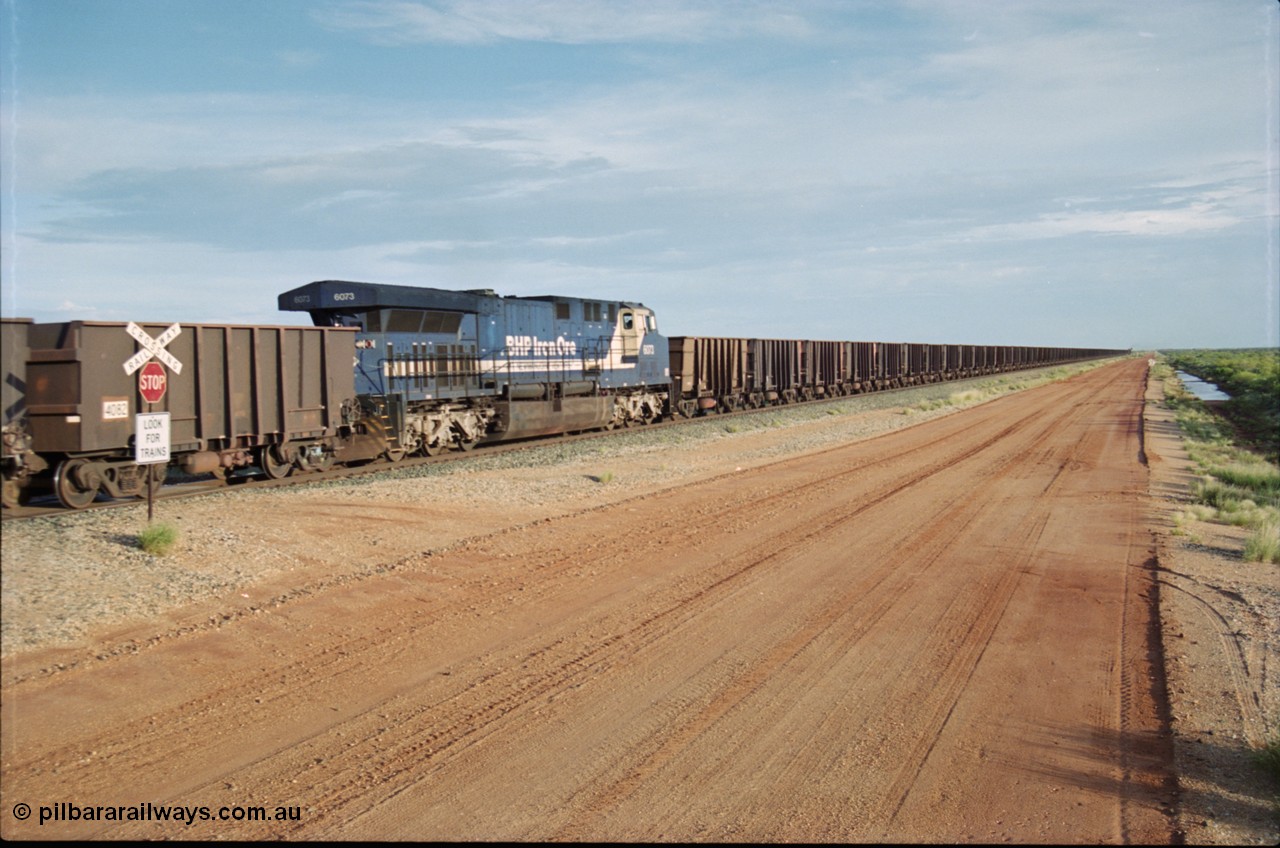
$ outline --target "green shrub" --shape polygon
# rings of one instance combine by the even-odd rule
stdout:
[[[1280,522],[1273,519],[1264,522],[1254,530],[1246,540],[1243,554],[1245,561],[1275,564],[1280,565]]]
[[[178,540],[178,529],[170,523],[161,522],[152,524],[139,533],[138,542],[143,551],[156,556],[164,556],[171,550]]]
[[[1262,463],[1249,464],[1237,463],[1227,466],[1210,468],[1209,473],[1228,484],[1259,494],[1270,495],[1280,495],[1280,468]]]

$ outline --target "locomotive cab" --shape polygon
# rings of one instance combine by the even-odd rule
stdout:
[[[637,357],[641,354],[642,344],[646,331],[656,332],[656,321],[651,311],[627,308],[620,313],[618,330],[621,342],[622,356],[627,357]]]

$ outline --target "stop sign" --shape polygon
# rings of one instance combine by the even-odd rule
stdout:
[[[163,366],[156,362],[147,362],[141,369],[139,373],[138,384],[139,393],[147,403],[152,404],[159,402],[164,395],[167,385],[167,375]]]

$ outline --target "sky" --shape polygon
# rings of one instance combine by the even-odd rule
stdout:
[[[0,315],[48,320],[305,324],[306,314],[277,312],[276,295],[314,280],[342,279],[454,289],[491,288],[504,295],[565,295],[642,302],[656,310],[664,334],[1130,348],[1244,347],[1280,345],[1280,4],[1271,0],[235,0],[0,0]]]

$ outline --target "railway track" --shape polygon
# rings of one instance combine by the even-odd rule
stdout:
[[[157,501],[167,501],[223,492],[243,487],[257,490],[330,481],[372,475],[416,467],[461,461],[476,455],[474,451],[458,451],[427,457],[407,457],[393,463],[384,460],[360,465],[337,467],[325,471],[293,475],[278,479],[271,479],[260,473],[234,474],[222,479],[204,477],[166,483],[155,495]],[[63,514],[72,512],[61,505],[52,491],[34,494],[29,504],[5,510],[2,517],[5,522]],[[503,444],[481,445],[476,448],[480,455],[489,456],[521,451],[547,444],[545,439]],[[124,507],[137,504],[140,498],[96,500],[77,512]],[[564,442],[611,436],[611,431],[560,436],[557,441]],[[650,429],[684,422],[676,421],[650,425]]]
[[[550,441],[562,444],[617,437],[630,433],[655,431],[674,427],[774,413],[799,408],[903,394],[941,385],[960,387],[999,379],[1005,375],[973,377],[801,401],[765,407],[713,412],[693,418],[674,418],[635,427],[592,431],[476,446],[473,450],[458,450],[432,456],[405,457],[393,462],[383,459],[361,464],[335,467],[328,470],[294,474],[283,478],[272,479],[257,469],[249,469],[220,479],[212,476],[189,477],[171,469],[169,481],[155,493],[156,502],[164,502],[224,492],[242,487],[258,490],[334,481],[465,460],[477,455],[492,456],[525,451],[544,446]],[[53,491],[35,491],[26,505],[5,509],[0,515],[5,523],[55,515],[64,515],[72,512],[61,505]],[[76,512],[120,508],[137,504],[141,498],[102,499],[98,499]],[[1044,368],[1018,372],[1025,379],[1063,366],[1049,366]],[[1103,364],[1111,360],[1101,360],[1089,365]]]

